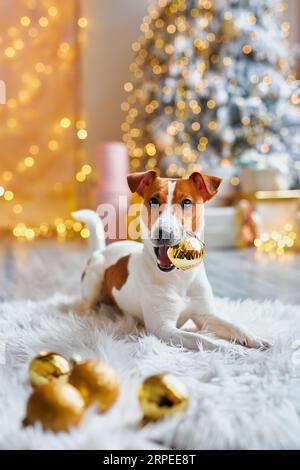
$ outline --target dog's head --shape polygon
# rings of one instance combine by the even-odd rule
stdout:
[[[133,173],[128,176],[128,184],[132,193],[136,192],[143,198],[144,202],[142,216],[142,223],[147,233],[147,238],[153,246],[154,252],[157,258],[158,267],[163,271],[171,271],[174,267],[169,260],[167,254],[168,247],[177,245],[189,231],[199,236],[204,226],[204,203],[209,200],[215,195],[222,180],[218,177],[210,176],[197,172],[193,173],[188,179],[179,179],[161,178],[155,170],[142,173]]]

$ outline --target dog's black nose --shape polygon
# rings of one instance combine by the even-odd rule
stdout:
[[[160,228],[158,233],[158,237],[159,241],[166,242],[170,241],[171,237],[171,232],[167,231],[168,230],[162,229]]]

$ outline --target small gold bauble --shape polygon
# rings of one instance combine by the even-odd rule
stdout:
[[[184,271],[191,269],[199,265],[202,261],[205,253],[204,248],[204,243],[198,238],[194,236],[187,236],[177,245],[169,248],[167,254],[169,259],[174,266],[178,269]]]
[[[38,356],[34,358],[30,364],[29,369],[29,375],[30,381],[33,386],[37,386],[50,381],[54,379],[58,379],[62,381],[67,381],[71,368],[71,366],[68,360],[59,354],[51,352],[41,352]]]
[[[27,415],[23,422],[25,426],[33,424],[38,421],[42,424],[44,430],[51,430],[55,432],[66,431],[72,426],[78,426],[85,411],[85,403],[80,393],[76,388],[69,384],[54,380],[54,381],[36,387],[29,399],[27,407]]]
[[[99,411],[103,412],[107,411],[115,402],[119,395],[119,382],[115,370],[110,366],[99,360],[90,360],[75,365],[70,375],[69,382],[79,390],[87,406],[93,403],[98,403]]]
[[[144,420],[157,420],[165,418],[177,412],[187,409],[189,397],[188,392],[184,384],[177,377],[170,374],[159,374],[147,378],[139,387],[138,396],[144,415]]]

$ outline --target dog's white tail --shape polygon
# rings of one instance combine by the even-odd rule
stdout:
[[[91,210],[81,210],[72,213],[72,216],[77,220],[86,224],[89,230],[90,234],[90,243],[92,251],[103,251],[106,245],[105,240],[105,235],[103,225],[101,220],[98,214]]]

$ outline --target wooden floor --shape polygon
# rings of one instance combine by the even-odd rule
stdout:
[[[88,255],[86,245],[76,242],[38,241],[29,243],[20,241],[12,242],[5,240],[0,244],[0,301],[23,299],[41,299],[58,290],[66,293],[75,294],[79,289],[79,280]],[[206,269],[216,295],[237,299],[251,298],[260,300],[269,299],[279,299],[287,303],[300,304],[300,255],[290,255],[277,260],[271,260],[265,257],[258,259],[253,249],[248,250],[208,251],[206,258]]]

